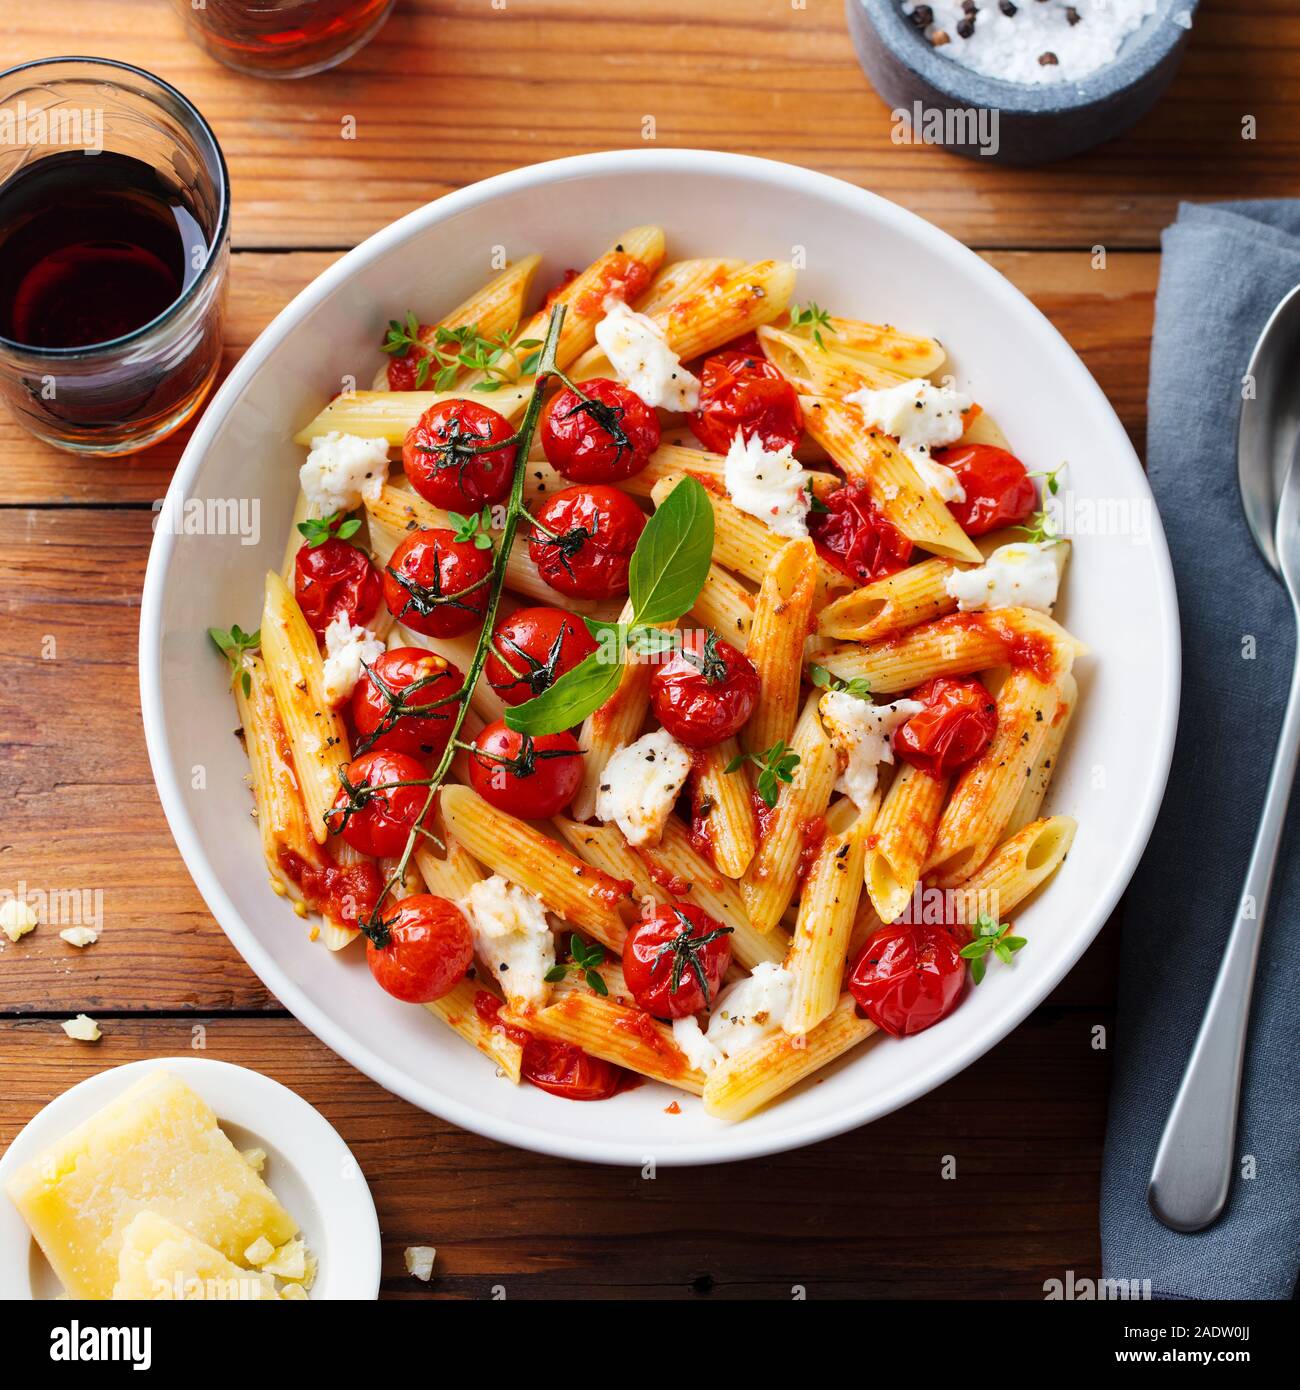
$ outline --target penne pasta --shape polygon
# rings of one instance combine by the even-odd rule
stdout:
[[[906,909],[928,856],[948,791],[948,782],[905,763],[899,767],[882,804],[865,856],[864,871],[868,894],[883,923],[891,923]]]
[[[810,623],[815,587],[815,550],[810,539],[791,540],[775,558],[760,587],[746,653],[761,681],[758,703],[744,731],[743,740],[747,750],[760,753],[791,738],[798,712],[802,657]]]
[[[1078,825],[1071,817],[1056,816],[1030,822],[1001,844],[978,871],[951,891],[952,917],[958,922],[973,923],[981,913],[987,913],[999,921],[1010,914],[1059,868],[1070,850]]]
[[[693,757],[692,784],[693,821],[697,836],[707,843],[713,863],[720,873],[733,880],[741,877],[752,860],[756,847],[756,830],[750,785],[743,768],[728,773],[727,768],[740,753],[738,739],[730,738],[713,748],[696,750]]]
[[[945,585],[947,577],[962,566],[941,558],[932,557],[885,576],[831,601],[818,613],[816,631],[822,637],[859,642],[874,642],[921,623],[934,620],[956,610],[958,602],[948,594]]]
[[[547,909],[616,951],[620,950],[627,929],[618,908],[627,900],[626,886],[579,859],[554,840],[524,822],[492,806],[467,787],[448,784],[440,792],[441,812],[449,832],[482,864],[537,896]]]
[[[1058,705],[1032,769],[1019,796],[1005,827],[1005,834],[1011,836],[1037,817],[1056,766],[1072,714],[1077,703],[1077,683],[1071,673],[1060,676]]]

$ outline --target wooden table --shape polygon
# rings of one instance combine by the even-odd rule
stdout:
[[[1078,968],[1017,1032],[953,1081],[900,1113],[834,1141],[760,1163],[640,1175],[535,1157],[460,1131],[392,1097],[330,1053],[278,1005],[236,954],[205,909],[174,847],[153,789],[137,712],[137,611],[152,519],[185,439],[129,460],[88,464],[36,445],[4,416],[0,421],[5,487],[0,513],[0,791],[4,803],[0,887],[102,891],[105,929],[98,944],[78,953],[47,927],[0,952],[0,1147],[54,1094],[104,1066],[197,1047],[277,1076],[321,1109],[352,1146],[374,1189],[385,1240],[386,1295],[483,1297],[497,1284],[511,1297],[717,1297],[934,1296],[1041,1297],[1045,1278],[1098,1273],[1097,1194],[1110,1061],[1118,922],[1112,922]],[[1158,109],[1122,140],[1054,169],[1010,171],[891,141],[891,117],[855,65],[839,0],[753,0],[709,7],[694,0],[606,0],[596,21],[581,0],[403,0],[380,38],[339,71],[302,83],[261,82],[226,71],[189,43],[162,0],[4,0],[4,63],[75,51],[124,59],[154,70],[187,92],[213,124],[232,168],[234,204],[229,363],[287,300],[348,247],[409,209],[493,172],[566,154],[641,145],[643,116],[654,114],[658,143],[764,154],[836,174],[901,202],[974,246],[1046,311],[1077,349],[1141,444],[1159,236],[1181,200],[1293,195],[1300,172],[1300,18],[1292,0],[1256,0],[1246,18],[1232,0],[1205,0],[1180,76]],[[412,1242],[439,1247],[438,1276],[428,1287],[405,1277],[401,1250]],[[105,1037],[94,1047],[65,1039],[58,1021],[84,1009],[101,1021]],[[357,140],[339,138],[343,116],[356,116]],[[1257,139],[1242,139],[1244,117],[1257,119]]]

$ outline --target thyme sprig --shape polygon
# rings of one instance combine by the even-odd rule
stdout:
[[[759,768],[756,789],[761,800],[770,808],[775,808],[779,795],[780,783],[792,784],[794,771],[801,760],[800,755],[792,751],[783,740],[779,740],[761,754],[751,753],[739,754],[726,765],[725,772],[729,774],[739,771],[749,761]]]
[[[970,929],[972,940],[960,949],[959,955],[970,962],[970,973],[973,984],[978,985],[985,976],[987,963],[986,958],[991,953],[1005,964],[1011,964],[1014,955],[1028,943],[1025,938],[1008,935],[1010,924],[999,924],[995,918],[986,913],[981,913]]]
[[[810,680],[815,687],[831,691],[842,692],[861,699],[869,699],[871,695],[870,682],[864,677],[857,677],[847,680],[838,677],[820,665],[812,665],[809,669]]]
[[[790,313],[790,331],[795,332],[807,331],[819,349],[826,352],[826,347],[821,330],[833,331],[829,313],[812,300],[805,306],[792,306]]]
[[[248,697],[251,691],[251,677],[244,664],[245,655],[260,648],[260,628],[248,635],[235,623],[228,631],[213,627],[208,629],[209,636],[230,664],[232,687],[236,678],[240,679],[244,697]]]
[[[482,372],[486,378],[471,389],[485,393],[495,392],[504,385],[536,369],[537,356],[535,352],[520,360],[519,349],[539,349],[542,340],[526,339],[511,343],[515,327],[491,339],[480,334],[476,323],[454,328],[439,325],[434,331],[432,344],[423,336],[416,316],[409,310],[403,320],[390,320],[381,348],[389,356],[404,357],[413,352],[417,355],[415,389],[425,389],[434,366],[438,368],[432,388],[440,392],[451,390],[461,370]]]
[[[297,528],[304,538],[307,548],[316,548],[332,538],[347,541],[359,530],[362,520],[358,517],[347,517],[346,513],[339,511],[326,518],[310,518],[298,524]]]
[[[566,307],[558,302],[553,308],[537,367],[537,376],[520,427],[511,438],[492,447],[516,447],[514,474],[490,577],[488,600],[474,654],[466,671],[463,684],[456,698],[459,704],[444,751],[430,777],[421,783],[429,788],[426,799],[390,877],[381,890],[369,918],[357,925],[378,947],[383,945],[389,937],[382,916],[384,904],[395,887],[404,883],[412,854],[423,832],[422,825],[458,751],[458,735],[468,711],[470,692],[475,688],[486,660],[516,528],[523,509],[523,493],[529,451],[537,426],[548,378],[556,374],[556,354]]]
[[[598,943],[586,943],[575,933],[569,938],[569,953],[571,964],[557,963],[543,976],[547,982],[555,983],[564,979],[570,968],[576,969],[581,975],[586,984],[598,995],[607,996],[609,991],[606,982],[599,972],[599,968],[605,961],[605,949]]]

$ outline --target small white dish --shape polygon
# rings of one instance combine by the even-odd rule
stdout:
[[[159,797],[181,853],[214,917],[267,988],[328,1046],[390,1091],[453,1123],[504,1142],[571,1159],[637,1165],[714,1163],[756,1157],[819,1141],[884,1115],[941,1084],[1001,1040],[1059,984],[1111,913],[1144,850],[1166,784],[1177,718],[1180,670],[1177,602],[1165,539],[1140,465],[1122,425],[1085,366],[1043,314],[981,257],[908,211],[844,182],[789,165],[722,153],[665,149],[605,152],[522,168],[447,195],[386,227],[332,265],[289,304],[247,350],[200,420],[175,474],[164,506],[173,517],[193,501],[258,504],[258,536],[182,534],[183,526],[156,529],[141,603],[140,666],[143,723]],[[333,953],[309,942],[289,904],[270,895],[223,663],[206,634],[210,624],[256,626],[267,568],[279,568],[304,454],[291,438],[348,381],[374,370],[386,320],[410,308],[429,313],[462,299],[490,273],[492,252],[543,253],[540,286],[587,262],[617,233],[646,222],[666,227],[670,256],[791,257],[801,266],[796,299],[942,339],[956,383],[989,410],[1032,470],[1053,469],[1068,459],[1066,532],[1076,537],[1061,620],[1092,652],[1075,666],[1082,697],[1046,807],[1081,823],[1071,853],[1051,883],[1014,918],[1031,945],[938,1025],[904,1041],[877,1037],[740,1125],[730,1126],[664,1086],[649,1084],[597,1104],[575,1104],[494,1076],[492,1064],[418,1007],[399,1004],[374,985],[360,949]]]
[[[102,1108],[144,1074],[164,1069],[186,1083],[211,1106],[228,1138],[241,1150],[258,1146],[268,1153],[263,1177],[301,1227],[304,1239],[319,1261],[319,1273],[309,1296],[314,1300],[372,1300],[377,1298],[381,1275],[381,1239],[374,1203],[362,1171],[345,1142],[322,1115],[293,1091],[257,1072],[222,1061],[192,1057],[166,1057],[136,1061],[98,1073],[56,1097],[23,1128],[0,1159],[0,1300],[54,1300],[62,1289],[18,1211],[3,1193],[4,1182],[19,1166]]]

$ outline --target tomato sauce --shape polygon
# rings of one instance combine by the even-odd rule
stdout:
[[[330,863],[320,866],[311,864],[292,851],[280,850],[279,861],[282,869],[300,889],[309,907],[348,927],[355,927],[374,912],[382,886],[378,865],[370,861],[344,867]]]
[[[620,1011],[611,1025],[617,1030],[630,1035],[653,1052],[658,1060],[659,1068],[665,1075],[677,1075],[686,1069],[684,1059],[679,1049],[664,1038],[651,1015],[640,1009],[629,1007]]]
[[[769,807],[758,794],[756,789],[751,794],[751,804],[753,808],[756,824],[758,838],[760,842],[766,838],[771,828],[775,815],[775,807]]]
[[[801,825],[801,845],[797,869],[797,882],[802,885],[816,860],[826,836],[827,828],[825,818],[819,815],[804,820]]]
[[[637,851],[645,865],[650,878],[660,887],[672,896],[678,898],[686,897],[691,891],[691,883],[666,867],[644,850],[638,849]]]
[[[638,297],[648,285],[651,273],[645,265],[619,250],[608,256],[596,282],[592,287],[576,297],[573,304],[574,315],[586,318],[601,317],[605,299],[612,295],[629,303]]]

